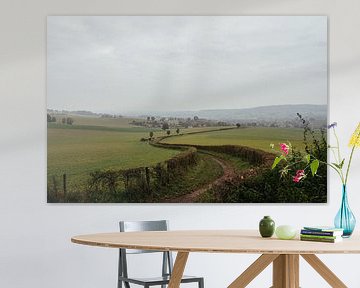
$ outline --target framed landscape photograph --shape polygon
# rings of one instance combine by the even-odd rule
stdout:
[[[328,91],[327,16],[48,16],[47,24],[47,202],[53,203],[327,203],[327,168],[321,165],[314,174],[308,155],[327,161],[327,95]],[[282,160],[285,156],[300,160],[291,165]]]

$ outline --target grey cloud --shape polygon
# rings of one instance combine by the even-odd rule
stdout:
[[[282,104],[325,104],[327,100],[327,18],[320,16],[209,16],[203,17],[175,16],[52,16],[48,18],[48,107],[58,109],[85,109],[95,111],[125,112],[132,110],[187,110],[229,108],[244,108],[256,106]]]

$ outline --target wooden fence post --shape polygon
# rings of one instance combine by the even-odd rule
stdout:
[[[150,193],[151,200],[153,200],[153,196],[151,192],[152,192],[150,185],[150,174],[149,167],[145,167],[146,184],[147,186],[147,192]]]
[[[63,184],[64,198],[65,198],[67,191],[67,182],[66,184],[67,179],[65,178],[67,178],[65,172],[63,175]]]
[[[55,197],[58,198],[58,190],[57,183],[55,175],[52,176],[53,188],[55,193]]]

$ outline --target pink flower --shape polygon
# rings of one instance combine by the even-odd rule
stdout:
[[[297,170],[296,174],[302,176],[306,175],[305,174],[304,172],[306,171],[302,170]]]
[[[304,178],[306,177],[305,171],[303,170],[297,170],[296,174],[297,175],[293,176],[293,182],[298,183]]]
[[[287,154],[288,156],[289,150],[289,146],[288,145],[284,143],[280,143],[280,148],[286,156]]]

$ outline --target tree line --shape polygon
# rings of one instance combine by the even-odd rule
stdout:
[[[62,119],[60,120],[62,124],[72,125],[74,123],[74,119],[71,117],[62,117],[64,118],[60,118]],[[56,117],[51,115],[48,112],[47,115],[47,122],[50,123],[55,123],[57,122],[57,118]]]

